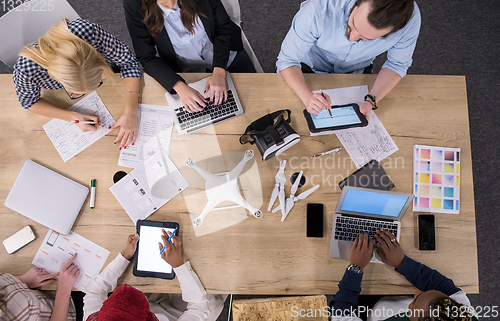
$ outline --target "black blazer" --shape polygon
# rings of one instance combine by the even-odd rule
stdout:
[[[151,35],[143,22],[144,15],[142,11],[141,0],[123,0],[123,4],[125,11],[126,22],[136,55],[143,67],[146,73],[150,75],[168,91],[174,94],[173,86],[179,81],[185,80],[176,73],[180,71],[180,65],[168,35],[164,26],[159,35],[153,36]],[[220,67],[226,70],[230,50],[237,51],[243,49],[241,34],[241,29],[231,21],[220,0],[199,0],[199,5],[201,10],[206,17],[200,16],[206,32],[214,47],[213,67]]]

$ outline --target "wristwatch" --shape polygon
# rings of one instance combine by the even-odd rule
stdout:
[[[372,110],[375,110],[379,107],[376,104],[376,100],[375,96],[373,96],[369,94],[368,94],[364,97],[364,101],[367,101],[371,103],[372,105]]]
[[[363,273],[361,269],[358,265],[354,264],[352,264],[347,267],[348,272],[349,271],[352,271],[358,273],[358,274],[362,274]]]

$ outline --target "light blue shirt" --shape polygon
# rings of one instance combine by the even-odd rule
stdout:
[[[181,20],[180,9],[177,2],[172,9],[165,8],[159,4],[158,5],[163,12],[164,24],[175,52],[178,56],[182,72],[201,72],[205,73],[207,69],[213,69],[213,45],[206,32],[199,16],[196,17],[195,26],[192,34],[186,29]],[[230,52],[230,54],[227,66],[231,64],[237,52]]]
[[[421,21],[420,12],[415,2],[412,17],[404,28],[384,38],[383,37],[373,40],[360,40],[353,42],[348,39],[345,34],[350,11],[356,0],[309,0],[303,4],[293,20],[291,28],[283,41],[276,66],[278,72],[292,66],[300,66],[301,62],[305,63],[314,71],[320,73],[362,73],[365,67],[369,66],[377,56],[387,51],[387,59],[382,68],[391,69],[402,77],[406,76],[407,70],[411,65],[413,53],[419,33]]]

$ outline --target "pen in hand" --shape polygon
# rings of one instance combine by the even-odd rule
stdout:
[[[71,123],[80,124],[89,124],[94,125],[97,124],[93,121],[85,121],[75,120],[71,120]]]
[[[330,116],[330,118],[333,118],[333,114],[332,116],[330,109],[327,108],[327,110]],[[321,94],[322,97],[326,99],[326,98],[323,93],[322,90],[320,90]]]
[[[175,234],[177,230],[177,229],[176,227],[168,239],[167,241],[169,244]],[[164,250],[165,252],[165,247],[164,245],[161,251],[160,250],[160,255],[163,254]]]

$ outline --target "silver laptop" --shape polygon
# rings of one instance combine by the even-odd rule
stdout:
[[[68,235],[76,219],[89,192],[88,188],[69,179],[30,160],[27,159],[5,201],[5,206],[35,221],[64,235]]]
[[[220,106],[214,106],[209,100],[210,96],[208,91],[204,95],[205,86],[210,77],[189,84],[190,87],[196,90],[205,97],[207,101],[206,106],[203,111],[191,113],[187,112],[184,107],[180,98],[177,94],[172,95],[168,92],[165,93],[168,103],[168,104],[176,114],[176,127],[180,136],[232,118],[243,114],[244,112],[240,102],[229,72],[226,72],[226,77],[228,93],[227,102],[223,102]]]
[[[342,191],[341,195],[336,208],[334,216],[330,249],[330,256],[336,258],[349,259],[353,242],[358,235],[363,233],[367,233],[374,237],[377,229],[384,229],[389,231],[394,234],[399,242],[401,225],[400,221],[406,212],[412,201],[415,195],[409,194],[355,187],[345,186]],[[383,263],[375,250],[371,262]]]

